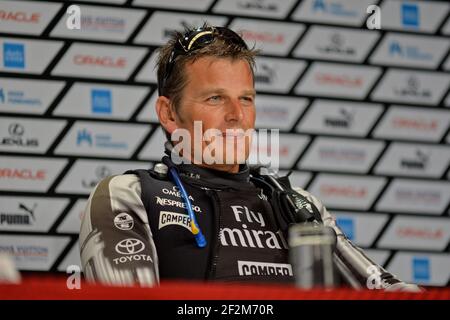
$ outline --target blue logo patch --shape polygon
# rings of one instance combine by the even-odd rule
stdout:
[[[342,3],[338,2],[329,2],[327,3],[323,0],[315,0],[312,5],[312,9],[313,13],[320,11],[327,14],[331,14],[336,16],[347,17],[355,17],[359,14],[354,10],[349,10],[344,7]]]
[[[84,141],[88,143],[90,145],[88,146],[92,146],[93,141],[92,140],[92,136],[90,132],[89,132],[85,129],[81,130],[79,130],[77,136],[77,144],[78,146]]]
[[[389,47],[389,51],[390,55],[403,55],[403,51],[401,46],[399,42],[397,41],[392,41]]]
[[[411,4],[403,3],[401,7],[402,22],[404,26],[413,27],[419,27],[420,22],[419,15],[419,7],[415,4]]]
[[[430,279],[430,263],[429,258],[423,257],[414,257],[412,261],[413,273],[413,280],[415,281],[428,282]]]
[[[326,6],[323,0],[317,0],[315,1],[314,2],[313,7],[313,11],[315,11],[319,10],[326,11]]]
[[[3,88],[0,88],[0,101],[1,103],[5,103],[5,97]]]
[[[392,41],[390,45],[389,46],[389,54],[392,56],[399,56],[404,58],[416,60],[427,61],[432,60],[433,58],[432,54],[426,52],[422,52],[419,47],[413,46],[404,46],[404,47],[397,41]]]
[[[111,91],[109,90],[93,89],[91,92],[91,104],[92,112],[94,113],[107,114],[111,114],[112,112],[112,102]]]
[[[348,238],[350,240],[354,240],[354,234],[355,236],[354,229],[354,223],[353,219],[349,218],[337,218],[336,221],[337,224],[342,231]]]
[[[21,69],[25,68],[25,48],[23,44],[17,43],[4,43],[3,46],[3,63],[5,68],[17,68]]]

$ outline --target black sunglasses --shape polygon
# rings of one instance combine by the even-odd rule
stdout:
[[[223,27],[202,27],[186,32],[183,37],[178,39],[170,55],[169,61],[166,65],[162,79],[158,79],[158,90],[160,95],[163,88],[165,88],[167,81],[172,73],[175,64],[176,58],[182,55],[188,55],[195,51],[204,47],[213,42],[216,37],[219,36],[231,44],[238,46],[247,51],[248,48],[244,40],[235,32],[230,29]]]

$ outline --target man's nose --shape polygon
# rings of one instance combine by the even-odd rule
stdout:
[[[243,120],[244,116],[244,112],[243,107],[239,99],[230,99],[228,104],[226,113],[225,118],[226,121],[235,121],[239,122]]]

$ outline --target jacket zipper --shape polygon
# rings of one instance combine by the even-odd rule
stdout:
[[[214,214],[215,214],[214,221],[215,221],[214,232],[216,232],[216,237],[211,237],[212,241],[211,245],[210,258],[212,255],[212,260],[211,257],[207,270],[207,274],[206,279],[213,280],[215,276],[219,257],[218,251],[219,251],[220,236],[220,232],[221,212],[220,207],[218,204],[220,200],[217,195],[215,190],[210,189],[206,191],[207,195],[212,198]]]

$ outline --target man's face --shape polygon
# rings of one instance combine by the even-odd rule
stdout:
[[[203,156],[203,166],[231,172],[238,172],[239,163],[243,163],[248,157],[250,150],[251,142],[248,134],[254,128],[255,120],[255,94],[252,71],[247,61],[243,60],[233,60],[229,58],[202,57],[184,66],[188,81],[183,93],[176,120],[177,127],[189,131],[191,139],[191,160],[194,154],[194,127],[194,122],[200,121],[202,126],[201,134],[202,138],[200,143],[196,146]],[[223,163],[205,164],[206,155],[211,155],[217,160],[223,159]],[[205,142],[205,135],[210,141]],[[247,136],[243,136],[243,132],[247,132]]]

